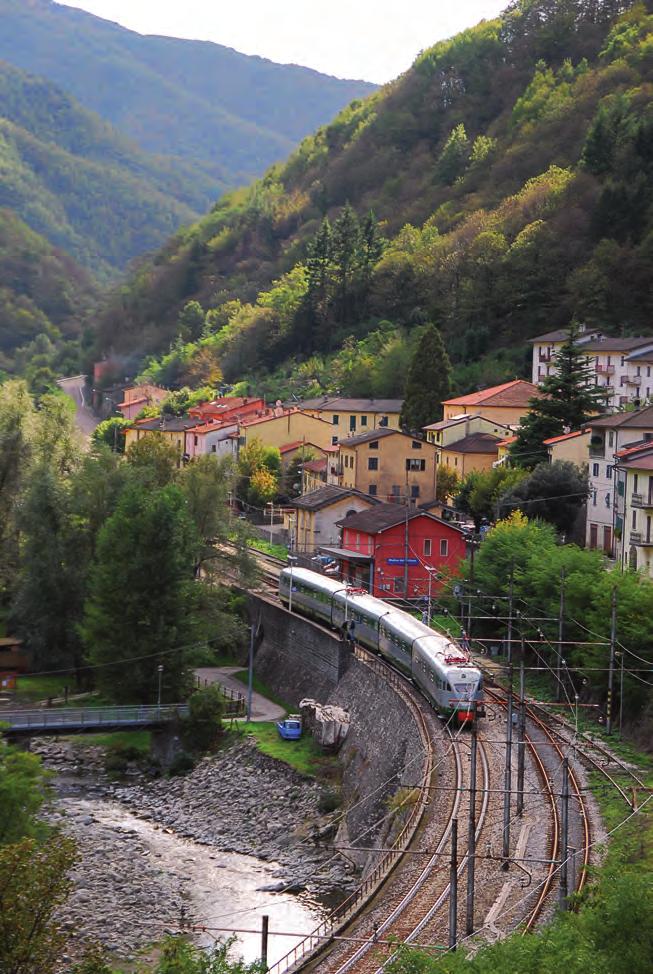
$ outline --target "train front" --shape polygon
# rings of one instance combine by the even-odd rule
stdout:
[[[471,724],[477,718],[484,716],[482,674],[477,668],[469,666],[449,670],[448,677],[449,685],[454,689],[450,702],[456,716],[456,721],[460,724]]]

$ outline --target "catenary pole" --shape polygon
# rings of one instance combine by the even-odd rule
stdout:
[[[563,652],[564,630],[565,589],[565,570],[563,566],[560,573],[560,593],[558,623],[558,640],[556,666],[556,701],[559,702],[562,698],[562,666]]]
[[[471,935],[474,930],[474,898],[476,839],[476,807],[477,731],[476,702],[474,702],[472,712],[470,772],[469,816],[468,825],[468,859],[466,905],[466,935]]]
[[[568,758],[564,757],[562,765],[562,788],[561,811],[561,860],[560,871],[559,904],[561,910],[565,910],[567,906],[568,888],[568,858],[569,828],[569,773]]]
[[[458,823],[457,818],[453,818],[451,824],[451,847],[450,870],[449,922],[449,949],[455,952],[457,943],[457,881],[458,877],[457,872],[458,865],[457,860],[457,829]]]
[[[517,785],[516,812],[519,817],[523,816],[524,800],[525,751],[525,647],[523,636],[521,642],[521,652],[519,676],[519,706],[518,729],[517,766]]]
[[[513,666],[509,664],[509,686],[507,700],[506,753],[505,758],[503,816],[502,869],[507,870],[509,866],[510,850],[510,820],[512,773],[512,728],[513,706]]]
[[[606,730],[607,734],[611,734],[612,730],[612,720],[613,698],[614,675],[616,643],[617,601],[617,590],[615,585],[612,590],[611,607],[611,620],[610,649],[606,711]]]

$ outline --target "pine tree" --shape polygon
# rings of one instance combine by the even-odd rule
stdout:
[[[443,413],[442,402],[447,399],[451,391],[451,365],[438,328],[431,324],[427,328],[419,342],[409,369],[405,389],[405,398],[400,421],[411,431],[420,432],[425,425],[441,420]]]
[[[92,662],[97,665],[96,680],[99,688],[117,702],[157,703],[158,666],[162,665],[163,700],[178,700],[187,688],[188,671],[183,648],[192,642],[194,601],[193,576],[198,540],[182,491],[172,485],[153,490],[135,484],[124,492],[114,513],[102,528],[98,540],[96,562],[92,570],[82,629],[82,635]]]
[[[305,329],[301,329],[298,336],[302,350],[309,352],[320,346],[318,335],[327,318],[329,299],[329,287],[333,242],[330,221],[325,217],[308,251],[306,260],[307,278],[307,289],[303,315],[298,316],[297,324],[306,324]]]
[[[596,386],[594,373],[577,341],[577,331],[572,327],[567,340],[555,357],[555,371],[540,384],[541,395],[529,400],[529,412],[518,433],[517,440],[511,445],[511,459],[518,465],[531,468],[548,459],[547,451],[543,444],[544,440],[561,434],[568,430],[577,430],[582,428],[590,417],[602,411],[605,405],[605,393]]]
[[[355,311],[355,282],[361,266],[362,248],[361,229],[357,214],[348,202],[333,225],[333,270],[335,279],[337,299],[336,318],[339,322],[350,322]]]

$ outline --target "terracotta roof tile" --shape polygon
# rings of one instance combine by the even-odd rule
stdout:
[[[489,406],[526,407],[530,398],[541,395],[539,388],[526,380],[517,379],[465,396],[453,398],[445,401],[443,405],[470,406]]]

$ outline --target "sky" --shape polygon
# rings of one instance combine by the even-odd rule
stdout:
[[[301,64],[338,77],[362,79],[381,83],[390,80],[408,68],[421,50],[485,18],[492,18],[507,5],[508,0],[57,0],[68,6],[79,8],[139,32],[213,41],[248,54],[257,54],[277,62]]]

